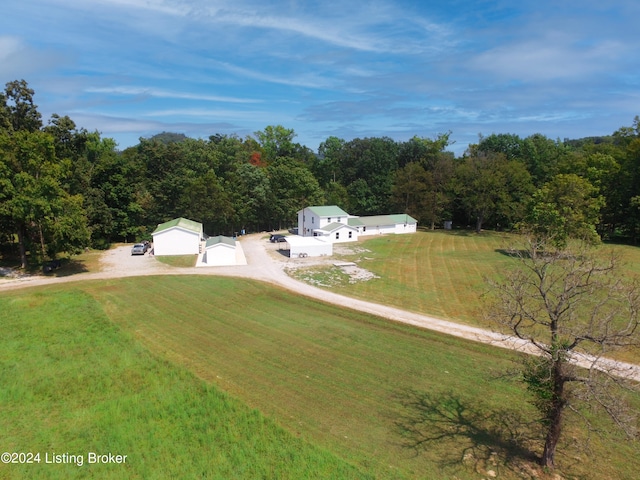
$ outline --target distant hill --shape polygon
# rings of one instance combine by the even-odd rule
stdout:
[[[189,138],[185,134],[179,133],[167,132],[163,132],[153,136],[148,139],[150,140],[159,142],[164,144],[181,142]]]
[[[579,148],[585,145],[592,144],[616,144],[616,138],[611,135],[606,136],[599,136],[585,137],[577,139],[569,139],[565,138],[563,143],[570,146],[575,148]]]

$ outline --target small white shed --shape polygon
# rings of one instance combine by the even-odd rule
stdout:
[[[200,253],[200,246],[203,235],[203,227],[201,223],[183,218],[178,218],[173,220],[160,224],[152,234],[153,238],[153,250],[155,255],[187,255],[192,254],[196,255]]]
[[[333,245],[331,242],[325,241],[317,237],[305,237],[296,235],[285,236],[286,240],[286,244],[288,245],[291,258],[298,258],[322,256],[331,256],[333,253]]]
[[[217,266],[236,265],[236,242],[233,238],[222,236],[217,236],[215,237],[211,237],[206,241],[205,250],[202,261],[209,266]]]

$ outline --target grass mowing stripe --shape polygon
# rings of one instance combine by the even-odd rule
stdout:
[[[492,424],[495,413],[501,419],[516,417],[530,419],[532,410],[517,385],[495,375],[510,366],[508,352],[338,309],[261,284],[244,280],[194,277],[122,279],[119,292],[109,294],[132,299],[140,288],[149,296],[164,295],[166,312],[163,317],[147,315],[143,304],[118,301],[124,308],[110,313],[112,319],[138,335],[141,341],[160,354],[172,353],[172,357],[198,374],[228,390],[248,404],[256,407],[292,432],[313,442],[380,478],[477,478],[474,467],[455,462],[448,464],[452,452],[461,452],[465,447],[497,449],[506,457],[505,440],[495,433],[499,424]],[[463,406],[461,421],[470,421],[472,427],[483,432],[481,440],[463,436],[430,445],[426,451],[417,451],[407,447],[409,433],[399,427],[409,417],[424,435],[434,431],[419,406],[423,398],[434,399],[447,409],[453,400]],[[633,448],[625,444],[606,468],[606,473],[587,458],[577,467],[568,455],[559,460],[562,465],[571,465],[573,475],[583,475],[591,471],[606,475],[614,471],[617,478],[633,478],[638,465],[628,464]],[[182,316],[184,296],[191,298],[190,306],[193,314],[185,325],[170,320]],[[90,290],[98,300],[104,301],[104,290],[98,286]],[[229,309],[231,299],[243,308]],[[465,428],[463,424],[451,423],[451,429]],[[198,331],[197,339],[189,331],[189,326]],[[503,478],[516,478],[507,472],[500,473]],[[222,314],[216,314],[215,305],[221,305]],[[465,418],[468,413],[476,412],[476,417]],[[145,335],[154,337],[149,343]]]
[[[156,359],[135,343],[105,316],[99,303],[80,289],[50,289],[0,295],[0,324],[6,334],[0,340],[0,428],[3,451],[42,452],[43,462],[37,465],[0,465],[0,478],[21,478],[240,478],[363,478],[367,476],[332,455],[295,438],[255,411],[197,379],[185,370]],[[127,463],[120,465],[86,465],[88,451],[127,454]],[[83,455],[85,464],[44,464],[44,455],[56,453]],[[119,307],[112,306],[112,314],[127,303],[118,302],[111,283],[109,297]]]
[[[418,312],[463,322],[473,325],[486,326],[479,312],[479,298],[485,287],[483,276],[497,276],[512,261],[500,253],[510,236],[488,231],[479,236],[468,232],[421,231],[410,235],[392,235],[376,237],[360,241],[358,246],[369,251],[364,255],[351,255],[348,259],[357,262],[359,266],[376,274],[379,278],[365,282],[334,281],[328,289],[339,289],[341,293],[368,300],[373,298],[382,303]],[[304,269],[293,272],[295,277],[304,279],[306,275]]]

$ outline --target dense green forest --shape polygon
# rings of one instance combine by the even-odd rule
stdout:
[[[560,141],[538,134],[523,138],[513,134],[493,134],[481,138],[457,159],[448,149],[451,133],[441,133],[432,139],[416,137],[402,143],[386,137],[346,140],[331,136],[321,143],[317,152],[294,142],[295,132],[282,126],[270,126],[247,137],[213,134],[207,139],[192,139],[181,134],[163,133],[120,151],[115,141],[77,126],[70,117],[53,114],[45,126],[28,84],[24,80],[8,82],[0,98],[0,246],[19,253],[23,266],[88,248],[105,248],[112,242],[138,240],[149,236],[158,223],[182,216],[204,223],[205,233],[212,235],[279,229],[295,225],[298,210],[308,205],[335,204],[354,215],[407,212],[423,226],[438,229],[446,219],[456,226],[478,230],[485,228],[508,230],[520,228],[549,229],[570,236],[586,236],[595,241],[612,238],[636,243],[640,234],[640,118],[607,136]]]

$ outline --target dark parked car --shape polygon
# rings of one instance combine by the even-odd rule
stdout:
[[[279,242],[279,243],[284,242],[286,242],[286,236],[278,234],[272,234],[270,238],[270,242],[274,243]]]
[[[59,268],[63,265],[62,264],[61,260],[55,260],[48,262],[43,265],[43,272],[46,273],[50,273]]]

